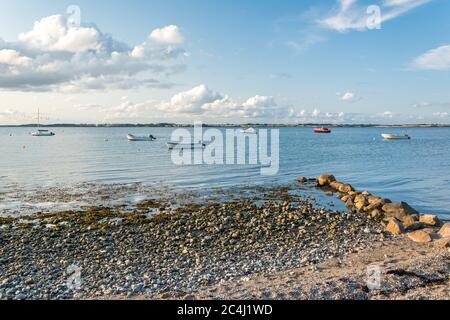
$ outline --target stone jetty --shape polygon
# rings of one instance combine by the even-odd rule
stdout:
[[[349,184],[337,181],[334,175],[329,174],[325,174],[317,178],[317,187],[328,193],[338,193],[337,198],[341,200],[349,210],[366,214],[375,220],[378,220],[384,227],[386,232],[393,235],[401,235],[406,233],[413,242],[424,243],[434,242],[436,246],[450,248],[450,223],[442,223],[436,215],[420,213],[406,202],[393,202],[389,199],[384,198],[373,195],[367,191],[360,192],[355,190],[354,187]]]

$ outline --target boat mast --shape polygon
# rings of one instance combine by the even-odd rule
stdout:
[[[38,111],[37,126],[38,130],[40,127],[40,112],[38,107]]]

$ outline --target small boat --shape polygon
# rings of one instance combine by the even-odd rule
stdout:
[[[315,133],[322,134],[327,134],[331,133],[331,130],[327,128],[324,127],[315,129],[314,130],[313,132]]]
[[[32,132],[31,135],[37,137],[50,137],[55,136],[55,133],[51,132],[48,130],[42,130],[40,129],[35,132]]]
[[[400,135],[390,134],[382,134],[382,137],[386,140],[409,140],[412,138],[407,134]]]
[[[256,130],[253,128],[249,128],[247,129],[239,131],[243,134],[250,135],[256,135],[258,134]]]
[[[174,148],[185,149],[204,149],[206,146],[207,145],[201,142],[195,143],[187,143],[173,142],[171,141],[166,144],[169,150],[173,150]]]
[[[142,141],[155,141],[156,139],[153,135],[145,136],[136,136],[132,134],[128,134],[127,137],[128,140],[131,141],[135,142]]]
[[[38,108],[37,123],[38,121],[37,127],[37,131],[31,133],[32,136],[37,137],[50,137],[55,136],[55,133],[51,132],[48,130],[44,130],[40,129],[40,113]]]

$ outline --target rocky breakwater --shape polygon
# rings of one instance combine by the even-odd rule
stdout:
[[[361,192],[356,191],[351,185],[337,181],[333,175],[327,174],[320,176],[317,180],[317,187],[321,189],[328,194],[333,194],[338,193],[337,197],[343,202],[348,209],[355,212],[364,213],[381,223],[387,233],[398,236],[399,235],[406,234],[408,238],[415,242],[422,243],[433,243],[436,247],[443,248],[450,248],[450,223],[443,223],[434,215],[420,213],[405,202],[398,202],[394,203],[389,199],[379,197],[371,194],[367,191]]]

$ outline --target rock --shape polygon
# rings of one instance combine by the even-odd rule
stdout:
[[[434,242],[434,245],[438,248],[450,248],[450,237],[446,237],[438,240]]]
[[[331,187],[335,189],[335,190],[339,190],[339,188],[342,184],[342,183],[335,181],[334,181],[329,184],[330,186]]]
[[[413,216],[407,215],[409,216],[405,216],[402,220],[402,222],[406,228],[409,228],[415,225],[416,223],[416,221]]]
[[[393,235],[399,235],[403,233],[404,233],[404,227],[401,222],[398,221],[394,219],[391,219],[388,224],[385,231]]]
[[[437,216],[435,215],[420,215],[420,220],[418,220],[422,223],[434,226],[439,224],[440,222]]]
[[[349,209],[352,209],[354,206],[354,204],[351,198],[349,199],[345,202],[345,206]]]
[[[326,186],[331,184],[329,183],[336,181],[335,177],[332,175],[321,175],[318,179],[318,184],[321,186]]]
[[[365,208],[368,204],[367,198],[364,195],[360,194],[361,195],[357,195],[354,200],[356,208],[361,211],[364,207]]]
[[[445,223],[442,227],[438,233],[441,237],[446,238],[450,237],[450,223]]]
[[[424,226],[424,224],[416,221],[415,222],[407,226],[407,231],[410,231],[423,230]]]
[[[365,204],[362,202],[355,202],[355,208],[359,211],[363,211],[363,208],[365,208]]]
[[[297,179],[297,182],[302,183],[307,183],[308,181],[309,180],[305,177],[300,177],[302,178]]]
[[[354,200],[356,204],[357,203],[360,202],[364,204],[364,205],[368,205],[368,203],[367,198],[362,194],[360,194],[356,196]]]
[[[348,193],[354,191],[353,187],[349,184],[342,184],[339,188],[338,190],[343,193]]]
[[[402,220],[405,216],[410,215],[417,214],[419,213],[405,202],[400,202],[398,203],[386,203],[382,208],[382,209],[386,214],[387,217],[393,217]]]
[[[432,241],[431,235],[422,230],[418,230],[408,234],[408,237],[413,241],[419,243],[427,243]]]
[[[370,216],[374,219],[378,219],[382,217],[383,215],[383,214],[380,210],[376,209],[374,211],[373,209],[370,213]]]

